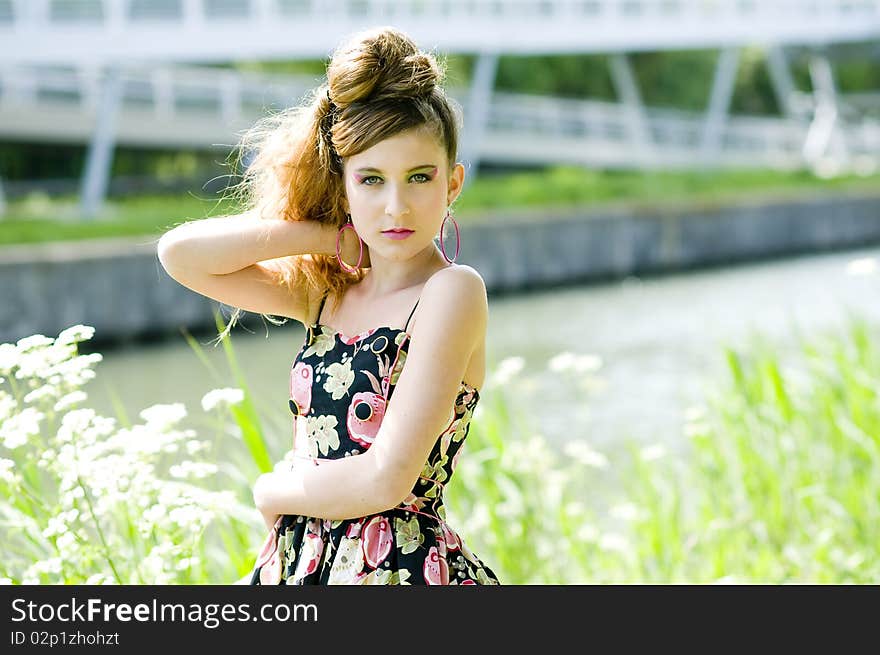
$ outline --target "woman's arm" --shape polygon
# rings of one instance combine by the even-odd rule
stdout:
[[[239,215],[209,218],[184,223],[163,234],[158,243],[158,256],[166,270],[198,272],[202,274],[223,275],[239,271],[255,263],[285,256],[303,254],[335,254],[336,228],[327,224],[309,220],[262,219],[251,213]],[[357,257],[358,247],[353,235],[343,234],[344,255]]]
[[[162,236],[158,246],[158,257],[170,277],[191,290],[230,306],[257,313],[291,317],[304,323],[310,320],[310,298],[315,295],[303,284],[289,288],[281,283],[282,273],[279,262],[270,261],[285,256],[305,254],[335,254],[337,230],[332,226],[314,221],[289,221],[281,219],[261,219],[251,214],[197,220],[178,226]],[[356,261],[359,248],[357,237],[348,230],[343,233],[342,250],[346,262]],[[370,261],[365,249],[364,262]]]
[[[485,286],[478,273],[469,267],[461,266],[439,272],[424,286],[419,319],[415,324],[404,367],[373,444],[364,454],[331,461],[323,460],[316,466],[304,460],[288,472],[262,474],[254,486],[254,501],[263,514],[297,514],[334,519],[356,518],[380,512],[398,505],[411,490],[422,471],[437,438],[447,426],[471,355],[485,334],[488,314]]]

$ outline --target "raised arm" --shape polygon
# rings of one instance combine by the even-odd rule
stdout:
[[[308,288],[289,290],[279,284],[279,269],[274,259],[299,254],[320,254],[335,255],[337,228],[311,220],[291,221],[280,219],[262,219],[251,213],[238,215],[209,218],[184,223],[163,234],[158,243],[158,258],[167,273],[183,286],[220,302],[252,312],[291,317],[305,323],[309,319]],[[343,235],[343,256],[347,262],[356,261],[359,247],[355,236],[347,229]]]

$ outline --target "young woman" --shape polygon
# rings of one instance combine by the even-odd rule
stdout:
[[[185,286],[237,309],[227,330],[242,310],[297,319],[307,327],[307,338],[291,367],[289,407],[294,416],[293,465],[259,476],[252,492],[270,531],[250,577],[253,584],[498,584],[498,579],[446,522],[443,495],[461,451],[485,375],[485,342],[488,306],[484,281],[474,268],[456,263],[445,252],[453,248],[442,227],[454,228],[456,256],[460,237],[450,207],[462,189],[465,168],[456,159],[459,124],[457,110],[441,88],[442,72],[436,59],[395,28],[378,28],[358,34],[335,51],[327,70],[327,83],[316,90],[308,103],[262,121],[243,138],[243,150],[257,153],[244,174],[250,209],[242,215],[188,222],[164,234],[157,251],[168,274]]]

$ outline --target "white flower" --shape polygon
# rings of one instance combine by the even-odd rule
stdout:
[[[875,274],[878,270],[878,259],[875,257],[865,257],[851,260],[847,263],[846,270],[846,275],[857,276]]]
[[[159,523],[167,513],[167,508],[161,504],[155,504],[145,510],[142,515],[144,522],[151,524]]]
[[[96,413],[93,409],[87,408],[81,408],[66,413],[63,417],[57,433],[57,440],[62,443],[71,442],[77,437],[87,432],[92,422],[96,417]]]
[[[641,513],[637,506],[632,503],[623,503],[612,507],[609,511],[609,515],[615,518],[625,521],[633,521],[639,518]]]
[[[183,528],[190,530],[201,526],[204,520],[202,508],[194,505],[187,505],[173,508],[168,514],[168,519],[173,523]]]
[[[585,524],[579,528],[577,535],[579,540],[591,543],[595,542],[599,537],[599,532],[595,527],[589,524]]]
[[[608,551],[624,553],[628,553],[630,550],[630,544],[624,536],[614,533],[607,533],[602,535],[599,541],[599,548],[604,551]]]
[[[17,408],[16,402],[13,396],[2,390],[0,390],[0,423],[1,423],[11,417]]]
[[[326,367],[325,371],[327,378],[323,386],[324,390],[331,394],[333,400],[338,400],[344,396],[353,382],[355,375],[351,368],[350,361],[343,362],[335,362]]]
[[[548,363],[548,368],[556,373],[571,369],[574,359],[574,354],[565,350],[564,352],[559,353],[550,359]]]
[[[14,470],[15,464],[13,460],[4,458],[0,458],[0,481],[11,485],[15,483],[16,476]]]
[[[598,370],[602,367],[602,358],[596,355],[588,354],[584,354],[577,356],[574,362],[574,368],[579,373],[583,373],[592,372]]]
[[[159,431],[163,431],[175,425],[187,415],[185,407],[182,403],[173,403],[171,404],[155,404],[143,410],[138,415],[145,420],[150,427]]]
[[[236,388],[222,388],[211,390],[202,397],[201,404],[205,412],[209,412],[215,409],[221,409],[241,403],[244,398],[244,394],[243,390]]]
[[[67,522],[61,517],[57,516],[53,516],[48,519],[47,527],[42,530],[42,536],[49,538],[55,535],[63,533],[67,530]]]
[[[32,407],[28,407],[4,421],[0,426],[0,440],[6,448],[12,450],[26,444],[29,438],[40,433],[40,421],[45,415]]]
[[[19,356],[19,351],[17,347],[8,343],[0,344],[0,373],[7,376],[12,370],[12,369],[18,366]]]
[[[507,384],[512,378],[523,370],[525,363],[525,359],[520,356],[512,356],[504,359],[500,362],[497,368],[493,373],[490,379],[490,385],[497,386]]]
[[[715,580],[712,584],[725,585],[738,584],[738,581],[736,577],[732,575],[727,575],[729,576],[724,576],[719,578]]]
[[[605,455],[593,449],[588,443],[581,441],[570,441],[564,445],[564,453],[571,457],[580,463],[594,468],[603,469],[607,468],[609,463]]]
[[[73,554],[77,541],[75,535],[70,532],[61,533],[56,540],[56,546],[62,555],[67,556]]]
[[[697,421],[701,419],[705,416],[705,409],[700,406],[691,406],[686,409],[684,413],[684,417],[686,421]]]
[[[95,331],[94,327],[78,324],[65,329],[58,336],[55,343],[70,344],[91,339]]]
[[[568,370],[572,370],[578,373],[592,372],[601,368],[602,362],[601,358],[595,355],[585,354],[575,354],[571,352],[564,351],[551,358],[548,362],[548,368],[555,372],[563,372]]]
[[[708,429],[708,425],[702,422],[693,422],[684,424],[683,432],[686,437],[694,439],[704,437],[707,435]]]
[[[73,405],[85,401],[88,397],[85,391],[80,390],[76,390],[67,394],[58,400],[54,406],[54,410],[58,412],[64,411]]]
[[[190,439],[185,444],[186,451],[188,455],[192,455],[197,453],[208,448],[208,443],[204,441],[194,440],[196,439]]]
[[[176,566],[177,570],[185,570],[199,563],[200,559],[196,556],[187,558],[183,558],[178,561]]]
[[[72,359],[66,359],[70,353],[65,353],[65,361],[57,362],[46,370],[41,372],[42,376],[47,378],[51,382],[55,379],[63,379],[71,386],[76,387],[81,386],[95,377],[95,372],[91,369],[92,365],[102,361],[103,357],[100,353],[95,353],[73,357]]]
[[[172,477],[183,478],[190,476],[197,478],[203,478],[216,473],[218,469],[216,465],[209,463],[198,463],[187,460],[180,464],[171,466],[169,472]]]
[[[52,385],[47,384],[38,387],[32,391],[25,395],[23,399],[25,403],[36,403],[45,398],[50,399],[56,398],[60,391]]]
[[[646,462],[654,461],[663,457],[667,454],[667,450],[663,444],[655,444],[641,449],[640,454],[641,459]]]
[[[51,368],[64,359],[58,360],[52,356],[58,353],[50,349],[35,349],[21,354],[18,363],[18,369],[15,373],[15,378],[22,380],[29,378],[47,378],[51,373]]]
[[[35,334],[18,340],[16,344],[19,352],[24,353],[30,350],[54,344],[54,339],[45,336],[41,334]]]

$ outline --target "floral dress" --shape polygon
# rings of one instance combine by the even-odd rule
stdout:
[[[255,564],[250,584],[328,585],[333,584],[372,584],[449,585],[500,584],[496,576],[469,548],[445,520],[443,492],[450,479],[464,443],[480,392],[464,381],[450,411],[450,422],[438,437],[426,463],[409,496],[397,508],[356,519],[335,520],[299,515],[282,515],[269,534]],[[308,326],[306,340],[291,368],[289,405],[294,417],[294,441],[291,456],[295,466],[362,454],[368,449],[377,435],[384,413],[406,360],[407,328],[418,303],[413,308],[403,330],[381,326],[350,338],[320,323],[324,295],[315,326]]]

